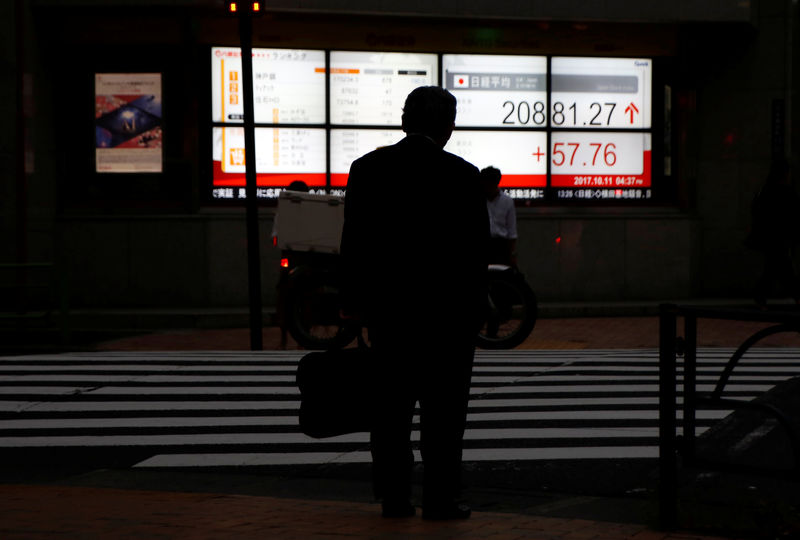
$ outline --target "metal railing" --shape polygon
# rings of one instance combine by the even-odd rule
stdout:
[[[748,350],[766,337],[783,332],[800,332],[800,311],[787,311],[681,306],[667,304],[660,306],[659,338],[659,514],[662,528],[673,529],[677,521],[677,478],[679,453],[687,465],[696,465],[696,415],[699,404],[709,408],[757,408],[775,417],[786,430],[792,444],[796,476],[800,470],[800,438],[784,413],[769,403],[722,398],[725,387],[738,363]],[[713,391],[705,394],[697,393],[697,322],[700,318],[726,320],[771,323],[742,342],[728,361]],[[683,409],[682,436],[679,443],[677,426],[678,396],[678,357],[683,357]],[[684,337],[677,336],[679,317],[684,318]],[[715,463],[704,461],[703,466],[715,469]]]

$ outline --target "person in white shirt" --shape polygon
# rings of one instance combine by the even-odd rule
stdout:
[[[517,266],[516,244],[517,240],[517,227],[514,201],[499,188],[502,175],[501,171],[493,166],[489,166],[480,171],[481,179],[485,191],[490,222],[490,263]]]

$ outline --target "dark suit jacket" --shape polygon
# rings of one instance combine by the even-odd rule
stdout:
[[[341,248],[346,304],[350,310],[363,314],[370,325],[402,325],[406,328],[424,329],[435,325],[441,331],[464,329],[464,325],[475,327],[486,304],[487,249],[489,233],[486,203],[480,186],[478,169],[464,160],[439,148],[432,140],[420,135],[411,135],[394,145],[378,149],[356,160],[351,166],[345,201],[345,219]]]

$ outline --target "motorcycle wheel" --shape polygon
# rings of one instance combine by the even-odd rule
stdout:
[[[325,273],[304,276],[293,283],[288,295],[286,306],[286,322],[288,331],[298,344],[309,350],[327,350],[345,347],[355,339],[360,329],[358,326],[340,317],[340,294],[339,287],[332,275]]]
[[[486,320],[478,333],[477,346],[484,349],[511,349],[523,343],[531,333],[536,323],[538,312],[538,307],[536,295],[520,274],[515,274],[508,272],[489,272],[489,306]]]

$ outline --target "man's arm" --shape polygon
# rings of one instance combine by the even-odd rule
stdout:
[[[352,164],[347,183],[345,198],[344,221],[340,249],[340,275],[342,308],[343,316],[350,318],[361,317],[363,309],[359,287],[359,270],[363,268],[364,246],[363,234],[364,230],[362,225],[364,209],[362,201],[362,177],[360,164],[358,160]]]
[[[509,207],[506,216],[507,223],[506,224],[506,228],[508,232],[510,262],[515,268],[517,265],[517,224],[516,213],[513,199],[508,199]]]

